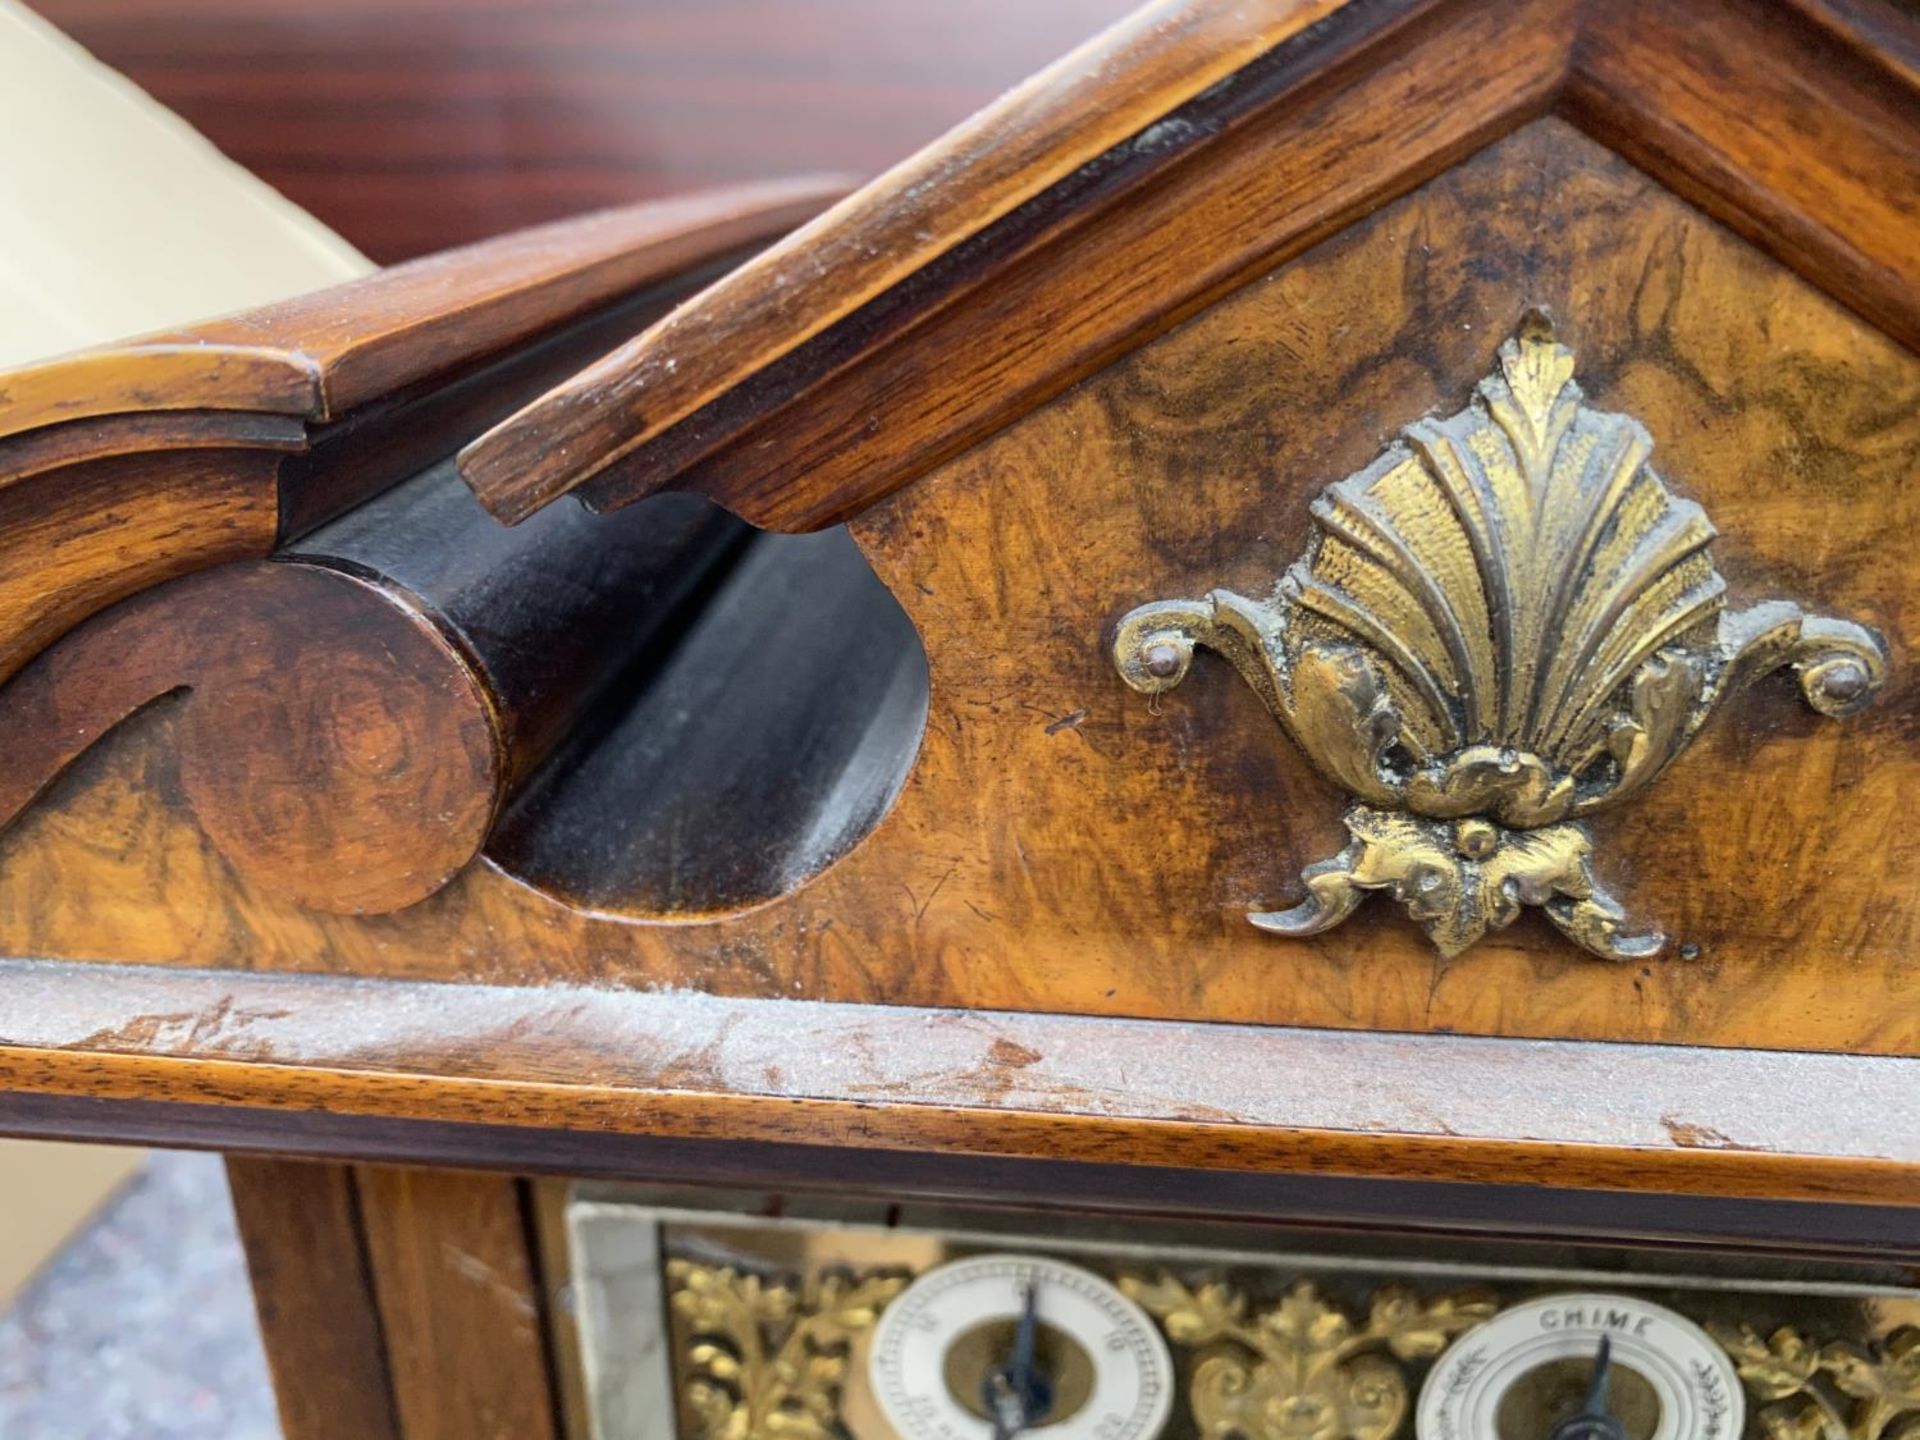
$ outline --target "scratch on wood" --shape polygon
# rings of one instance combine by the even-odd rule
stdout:
[[[950,867],[942,876],[930,892],[925,901],[920,903],[915,915],[916,924],[923,919],[933,901],[942,888],[953,875],[958,867]]]
[[[1674,1144],[1684,1148],[1738,1151],[1755,1151],[1763,1148],[1735,1141],[1723,1132],[1710,1126],[1680,1120],[1669,1113],[1661,1116],[1661,1122]]]

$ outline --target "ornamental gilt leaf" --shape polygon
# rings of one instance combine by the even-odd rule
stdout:
[[[1255,1311],[1244,1293],[1218,1280],[1192,1288],[1164,1271],[1153,1278],[1122,1276],[1121,1289],[1161,1322],[1170,1339],[1199,1353],[1187,1389],[1195,1427],[1204,1440],[1390,1440],[1401,1428],[1409,1407],[1409,1386],[1398,1361],[1432,1358],[1454,1337],[1494,1314],[1495,1301],[1478,1291],[1423,1299],[1406,1287],[1390,1286],[1376,1294],[1362,1323],[1322,1296],[1311,1282],[1300,1280],[1264,1309]]]
[[[1593,840],[1580,820],[1637,792],[1680,756],[1721,703],[1768,672],[1792,666],[1806,702],[1826,716],[1847,717],[1871,703],[1886,679],[1887,647],[1874,631],[1776,600],[1733,611],[1709,550],[1716,533],[1700,505],[1673,494],[1648,463],[1653,440],[1636,420],[1585,405],[1571,355],[1538,311],[1529,313],[1468,406],[1450,417],[1416,421],[1367,468],[1326,488],[1311,504],[1312,539],[1269,596],[1258,601],[1227,591],[1140,606],[1120,620],[1112,655],[1127,685],[1154,696],[1181,683],[1201,645],[1227,657],[1313,762],[1352,795],[1348,848],[1302,873],[1307,897],[1292,909],[1252,914],[1256,926],[1286,936],[1313,935],[1342,922],[1371,891],[1389,891],[1449,957],[1534,906],[1583,949],[1612,960],[1651,956],[1665,941],[1657,932],[1633,933],[1621,906],[1598,885],[1589,863]]]
[[[1757,1418],[1768,1440],[1882,1440],[1920,1430],[1920,1329],[1904,1326],[1870,1348],[1838,1341],[1818,1348],[1790,1327],[1782,1327],[1763,1339],[1747,1326],[1713,1328],[1714,1339],[1728,1352],[1748,1390],[1766,1405]]]
[[[671,1307],[685,1362],[691,1371],[684,1392],[695,1434],[702,1440],[838,1440],[839,1394],[847,1372],[847,1350],[855,1336],[871,1328],[882,1308],[904,1288],[907,1277],[888,1273],[856,1277],[834,1272],[811,1279],[804,1287],[768,1282],[750,1272],[674,1259],[667,1263]]]

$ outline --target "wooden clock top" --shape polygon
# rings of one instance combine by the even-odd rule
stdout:
[[[601,1142],[701,1172],[831,1174],[846,1151],[910,1189],[928,1152],[1054,1164],[1044,1185],[1146,1205],[1171,1176],[1333,1176],[1904,1205],[1920,1201],[1920,1137],[1904,1117],[1920,1054],[1916,695],[1905,646],[1920,624],[1920,487],[1920,70],[1912,25],[1875,5],[1827,0],[1190,2],[1147,8],[867,187],[801,180],[609,213],[439,257],[300,301],[0,377],[0,951],[0,1067],[13,1126],[580,1169]]]

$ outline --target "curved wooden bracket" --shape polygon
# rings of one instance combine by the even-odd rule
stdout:
[[[818,177],[743,186],[588,215],[502,237],[240,315],[0,372],[0,682],[87,615],[145,588],[201,568],[264,555],[452,454],[460,444],[632,329],[658,316],[715,272],[818,211],[845,187]]]
[[[277,476],[285,456],[306,446],[304,426],[289,416],[192,411],[121,416],[84,422],[0,440],[0,548],[7,560],[0,572],[0,682],[77,622],[120,599],[198,568],[269,554],[278,531]]]

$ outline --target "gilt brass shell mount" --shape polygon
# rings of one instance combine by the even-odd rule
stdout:
[[[1584,405],[1571,354],[1538,311],[1528,314],[1465,410],[1412,423],[1369,467],[1325,489],[1311,504],[1312,540],[1265,600],[1225,592],[1140,606],[1120,620],[1112,655],[1127,685],[1153,696],[1179,685],[1203,645],[1229,659],[1311,761],[1355,798],[1344,818],[1352,843],[1302,873],[1308,896],[1291,909],[1251,914],[1254,925],[1285,936],[1313,935],[1341,923],[1372,890],[1389,891],[1449,957],[1533,906],[1591,953],[1617,961],[1654,955],[1665,936],[1636,928],[1595,879],[1584,817],[1629,799],[1677,759],[1719,705],[1765,674],[1791,667],[1807,703],[1826,716],[1846,718],[1872,702],[1887,678],[1887,647],[1873,630],[1775,599],[1732,610],[1708,549],[1716,533],[1699,505],[1672,494],[1648,464],[1653,441],[1638,421]]]

